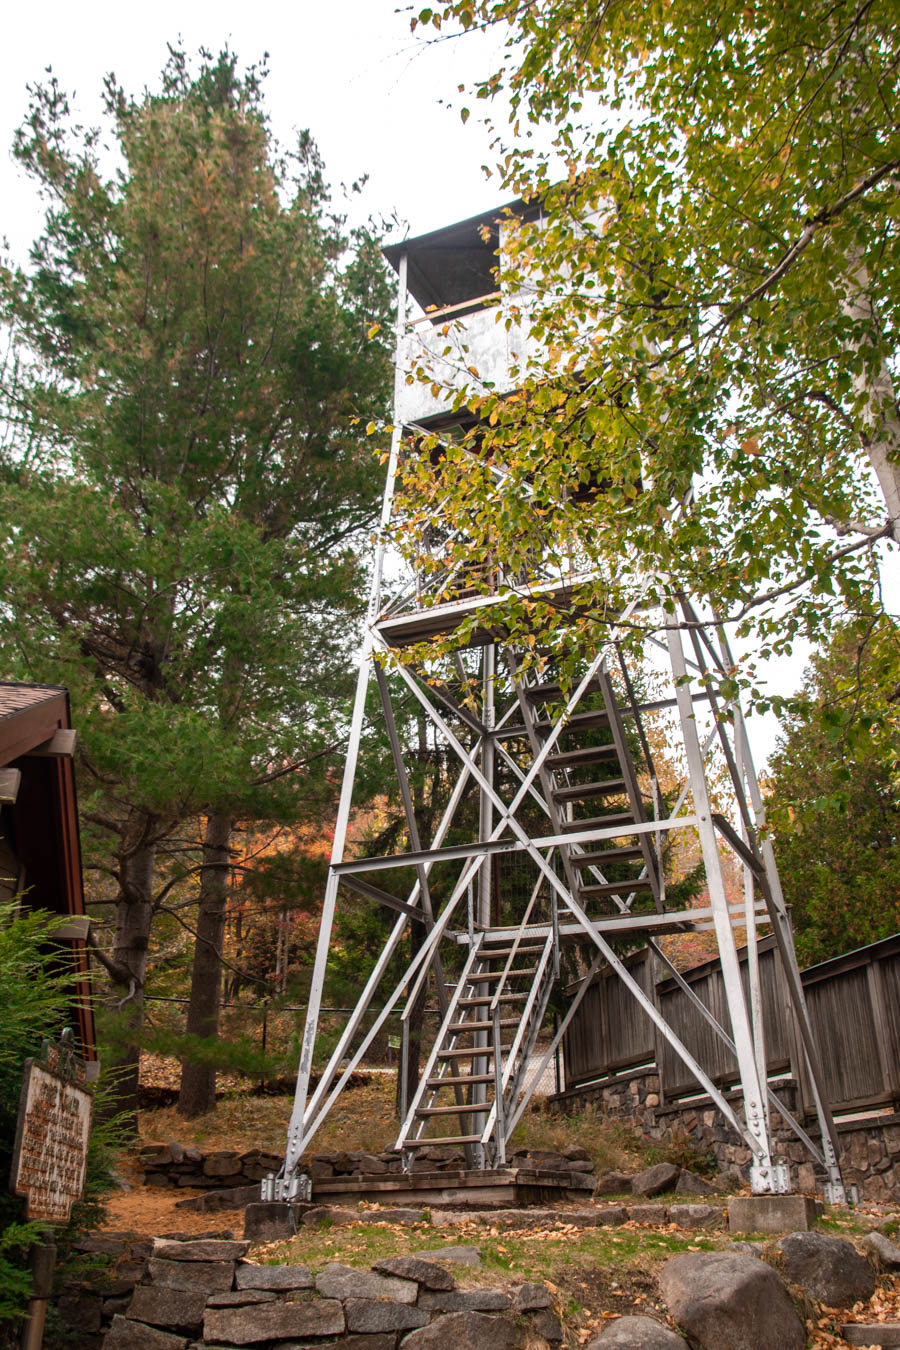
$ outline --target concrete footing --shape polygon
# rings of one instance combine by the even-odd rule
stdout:
[[[733,1197],[728,1204],[728,1226],[730,1232],[745,1234],[751,1233],[778,1234],[809,1230],[814,1223],[818,1212],[815,1200],[807,1196],[795,1194],[774,1194]]]

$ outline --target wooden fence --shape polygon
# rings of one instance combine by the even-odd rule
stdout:
[[[823,1065],[825,1091],[834,1112],[848,1112],[900,1102],[900,934],[805,970],[802,977],[810,1017]],[[595,977],[563,1040],[566,1089],[653,1065],[659,1070],[661,1102],[673,1103],[700,1092],[699,1085],[618,978],[609,969]],[[643,990],[647,992],[692,1054],[718,1085],[727,1087],[737,1079],[737,1062],[671,977],[663,977],[661,965],[649,948],[627,957],[626,965]],[[789,1075],[798,1081],[803,1112],[810,1115],[814,1105],[773,937],[760,942],[760,971],[768,1073]],[[684,979],[727,1031],[729,1026],[720,965],[715,959],[684,973]],[[746,990],[746,951],[740,954]]]

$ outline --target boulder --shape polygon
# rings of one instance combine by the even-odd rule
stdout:
[[[202,1324],[207,1295],[204,1290],[180,1290],[151,1285],[139,1285],[135,1289],[126,1314],[128,1318],[163,1328],[188,1332],[199,1331]]]
[[[292,1265],[264,1265],[258,1266],[242,1262],[237,1265],[235,1273],[235,1282],[237,1290],[288,1290],[312,1288],[315,1282],[309,1267]]]
[[[212,1262],[236,1260],[244,1256],[251,1245],[248,1241],[211,1240],[207,1239],[180,1241],[172,1241],[157,1237],[153,1243],[152,1254],[154,1258],[186,1262]]]
[[[429,1322],[429,1313],[421,1308],[373,1298],[352,1297],[345,1300],[344,1309],[348,1331],[360,1333],[380,1333],[405,1331],[424,1327]]]
[[[450,1312],[437,1318],[431,1324],[405,1336],[401,1342],[401,1350],[520,1350],[525,1340],[524,1330],[510,1322],[474,1311]]]
[[[376,1262],[372,1268],[377,1273],[394,1276],[407,1280],[412,1280],[427,1290],[438,1291],[448,1291],[456,1288],[454,1277],[440,1265],[410,1255],[388,1257]]]
[[[631,1188],[634,1196],[647,1197],[656,1195],[668,1190],[673,1190],[679,1178],[681,1169],[669,1163],[659,1163],[634,1176],[631,1182]]]
[[[716,1188],[709,1182],[702,1177],[686,1169],[682,1169],[678,1178],[675,1188],[676,1194],[705,1195],[712,1195],[716,1193]]]
[[[340,1263],[331,1262],[315,1277],[315,1286],[318,1293],[326,1298],[347,1299],[390,1299],[399,1304],[410,1305],[415,1303],[418,1297],[418,1286],[415,1281],[360,1270]],[[384,1327],[373,1330],[389,1330]]]
[[[617,1346],[622,1350],[685,1350],[685,1343],[682,1337],[652,1318],[645,1316],[624,1316],[608,1324],[598,1337],[589,1342],[585,1350],[605,1350]]]
[[[875,1290],[875,1277],[871,1266],[847,1240],[817,1232],[796,1232],[782,1238],[777,1245],[780,1256],[780,1267],[786,1278],[806,1291],[809,1295],[831,1307],[849,1307],[858,1301],[870,1299]]]
[[[150,1258],[147,1263],[147,1273],[152,1284],[175,1290],[202,1290],[208,1293],[228,1291],[232,1287],[235,1269],[234,1262],[189,1262]]]
[[[630,1173],[624,1172],[600,1172],[594,1188],[594,1195],[629,1195],[631,1188],[631,1180]]]
[[[185,1338],[138,1322],[132,1321],[120,1315],[115,1315],[102,1343],[103,1350],[186,1350],[188,1343]]]
[[[445,1261],[476,1267],[482,1264],[480,1250],[475,1246],[459,1245],[435,1249],[423,1250],[416,1253],[419,1258],[438,1262]]]
[[[683,1253],[667,1261],[659,1275],[660,1289],[671,1316],[688,1334],[700,1350],[804,1350],[806,1333],[787,1290],[775,1270],[753,1255],[731,1251]]]
[[[313,1299],[302,1302],[279,1302],[235,1308],[206,1308],[203,1324],[203,1340],[214,1345],[222,1343],[239,1346],[253,1345],[259,1342],[274,1341],[305,1337],[321,1337],[341,1334],[345,1327],[344,1312],[340,1301],[328,1299]]]
[[[867,1251],[876,1258],[878,1265],[885,1270],[900,1270],[900,1247],[883,1234],[874,1230],[862,1239],[862,1244]]]

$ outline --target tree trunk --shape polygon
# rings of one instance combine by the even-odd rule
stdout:
[[[876,370],[853,373],[854,390],[865,399],[868,425],[861,437],[862,444],[879,483],[884,499],[891,528],[891,539],[900,543],[900,419],[892,375],[885,361],[880,359]],[[880,335],[876,316],[870,296],[870,281],[866,268],[860,263],[849,273],[847,294],[842,306],[849,317],[871,331],[872,344],[877,345]],[[857,358],[866,344],[858,339],[851,350]]]
[[[228,889],[229,848],[233,823],[230,815],[214,811],[208,816],[203,848],[198,920],[186,1030],[188,1034],[207,1039],[217,1036],[222,982],[222,960]],[[212,1110],[215,1105],[216,1072],[214,1067],[187,1059],[182,1064],[178,1110],[181,1115],[190,1118]]]
[[[119,859],[119,893],[116,906],[116,928],[112,954],[103,963],[113,982],[114,991],[108,1003],[115,1019],[113,1066],[118,1070],[115,1093],[115,1112],[123,1114],[131,1130],[137,1128],[139,1071],[149,937],[153,912],[153,888],[156,844],[145,842],[152,836],[158,822],[155,817],[136,811],[128,822]]]

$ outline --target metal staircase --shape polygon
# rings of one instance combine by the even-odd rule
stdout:
[[[555,945],[552,932],[535,942],[523,924],[512,937],[481,933],[473,943],[396,1144],[408,1165],[415,1150],[436,1145],[460,1145],[474,1167],[505,1165],[510,1120],[517,1102],[558,970],[554,960]],[[428,1134],[431,1125],[441,1130],[437,1136]],[[458,1099],[447,1101],[448,1090]],[[458,1133],[447,1132],[456,1123]]]

